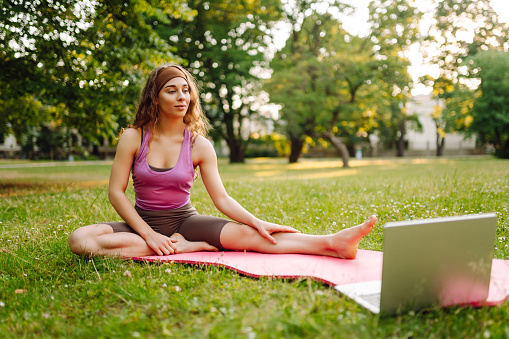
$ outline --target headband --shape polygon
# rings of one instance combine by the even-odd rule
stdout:
[[[170,66],[165,68],[160,71],[159,72],[156,79],[156,93],[158,94],[166,83],[172,79],[177,77],[181,77],[188,81],[187,75],[181,70],[178,67],[174,66]]]

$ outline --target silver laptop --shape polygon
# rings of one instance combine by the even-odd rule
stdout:
[[[370,311],[387,315],[399,314],[428,307],[464,304],[486,300],[488,296],[491,268],[497,224],[497,218],[495,213],[447,217],[431,219],[390,222],[384,225],[384,248],[382,274],[382,280],[335,286],[337,290],[351,298]]]

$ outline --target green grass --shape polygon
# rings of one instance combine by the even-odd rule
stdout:
[[[39,167],[23,169],[0,169],[0,337],[86,337],[267,338],[308,337],[312,338],[431,337],[509,338],[509,302],[499,307],[433,309],[397,317],[385,318],[371,314],[330,287],[311,280],[252,279],[218,267],[171,264],[142,263],[110,258],[85,259],[72,254],[67,247],[68,234],[81,225],[119,219],[107,200],[108,163],[83,166],[78,162],[73,166]],[[300,164],[288,165],[285,160],[254,159],[245,165],[228,165],[222,160],[219,170],[229,193],[256,216],[275,222],[291,225],[305,232],[316,234],[326,234],[360,222],[373,213],[378,214],[380,226],[389,221],[497,211],[498,223],[495,258],[509,259],[509,161],[486,158],[446,159],[381,159],[369,161],[352,161],[352,168],[342,170],[338,159],[304,160]],[[198,179],[192,192],[193,203],[202,214],[221,215],[214,208],[202,184]],[[382,250],[382,228],[378,227],[360,243],[363,249]]]

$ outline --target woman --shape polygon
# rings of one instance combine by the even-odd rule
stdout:
[[[109,201],[125,222],[109,222],[81,227],[69,236],[69,246],[74,253],[85,255],[109,255],[125,257],[155,255],[166,255],[196,251],[245,250],[267,253],[295,253],[324,255],[342,258],[355,258],[359,241],[370,232],[377,219],[373,215],[362,224],[331,235],[305,235],[290,227],[274,224],[258,219],[252,215],[227,194],[218,172],[216,154],[210,142],[205,138],[208,126],[200,105],[197,87],[191,75],[181,66],[161,66],[150,74],[142,94],[134,123],[121,134],[111,172],[109,184]],[[198,167],[205,187],[216,207],[233,221],[221,218],[199,215],[190,202],[190,190]],[[125,193],[132,170],[136,206],[132,205]]]

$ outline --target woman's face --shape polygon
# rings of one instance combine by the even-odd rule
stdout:
[[[190,89],[186,80],[180,77],[176,77],[168,81],[163,87],[158,96],[158,105],[160,114],[172,117],[183,117],[187,112],[190,102]]]

